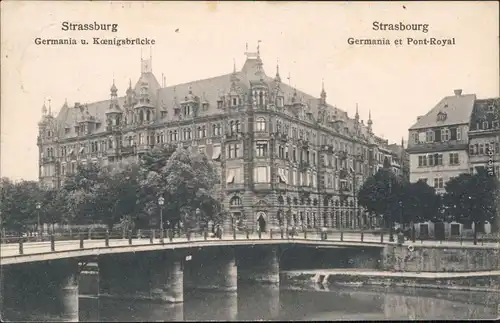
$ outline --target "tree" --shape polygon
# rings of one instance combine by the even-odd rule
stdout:
[[[169,221],[171,228],[181,221],[181,215],[187,213],[191,215],[198,207],[202,210],[205,217],[212,218],[220,210],[219,203],[215,196],[215,187],[219,182],[218,174],[213,164],[203,155],[181,147],[174,147],[170,145],[153,151],[146,155],[141,164],[141,202],[145,207],[145,212],[154,218],[159,212],[157,199],[162,195],[165,199],[163,210],[164,222]]]
[[[100,168],[94,165],[90,165],[86,167],[79,167],[76,174],[68,179],[63,188],[64,192],[63,196],[66,201],[71,200],[72,207],[66,211],[75,215],[67,220],[76,220],[77,223],[98,223],[105,224],[110,231],[116,223],[120,222],[121,217],[133,217],[138,213],[137,197],[139,189],[138,183],[139,168],[133,164],[122,163],[117,165],[115,164],[111,167]]]
[[[407,223],[412,222],[416,223],[426,221],[428,220],[435,221],[439,214],[438,210],[440,202],[434,188],[429,186],[425,181],[419,181],[407,185],[404,194],[404,199],[403,204],[404,210],[404,215],[403,220]]]
[[[2,227],[8,230],[12,230],[20,233],[36,226],[38,221],[37,210],[36,206],[40,201],[43,196],[38,183],[34,181],[23,181],[15,183],[5,178],[1,178],[1,199],[0,207],[2,218]]]
[[[396,175],[388,168],[381,168],[375,175],[368,178],[363,184],[358,193],[358,203],[368,211],[375,214],[383,216],[385,226],[391,228],[393,223],[400,220],[400,202],[404,203],[405,199],[406,181],[401,177]]]
[[[448,215],[455,220],[463,223],[465,222],[474,223],[475,228],[487,221],[491,223],[493,228],[496,229],[497,223],[497,215],[499,182],[497,178],[488,174],[484,168],[478,168],[476,174],[463,174],[447,182],[445,187],[446,191],[443,199],[444,205]],[[476,230],[474,230],[474,238],[476,239]]]

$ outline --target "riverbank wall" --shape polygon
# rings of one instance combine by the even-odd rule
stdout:
[[[418,272],[470,272],[500,270],[500,260],[499,247],[469,246],[452,247],[446,246],[420,246],[416,244],[406,246],[388,245],[382,250],[380,265],[378,269],[389,271]]]
[[[371,271],[360,270],[344,271],[334,270],[330,271],[316,270],[299,271],[285,271],[280,274],[280,279],[285,285],[301,287],[314,285],[325,286],[333,285],[352,286],[372,286],[395,287],[425,288],[470,291],[474,291],[493,292],[500,296],[500,271],[485,272],[477,273],[419,273],[397,272]]]

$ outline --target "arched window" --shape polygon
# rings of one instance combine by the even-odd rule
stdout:
[[[263,92],[261,91],[259,91],[259,105],[262,106],[264,102],[263,99]]]
[[[149,121],[150,121],[150,112],[148,109],[146,112],[146,120]]]
[[[266,122],[265,118],[262,117],[258,117],[256,120],[256,131],[266,131]]]
[[[235,196],[231,198],[230,203],[231,206],[240,206],[242,205],[242,201],[241,200],[238,196]]]
[[[139,121],[142,121],[140,122],[144,121],[144,112],[141,110],[139,114]]]

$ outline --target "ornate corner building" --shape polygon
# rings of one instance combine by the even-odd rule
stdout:
[[[347,113],[327,103],[324,86],[318,99],[283,83],[277,65],[275,78],[265,74],[258,47],[255,53],[246,53],[246,60],[241,70],[216,77],[167,87],[163,76],[161,86],[152,72],[152,59],[141,59],[141,76],[133,88],[131,81],[124,97],[118,97],[118,90],[113,81],[109,100],[86,104],[75,103],[71,108],[66,101],[55,118],[44,104],[39,125],[38,145],[39,149],[40,182],[51,187],[59,187],[66,176],[75,172],[78,165],[93,163],[105,165],[129,159],[136,160],[153,147],[171,142],[180,144],[205,154],[219,167],[221,183],[219,192],[234,221],[241,220],[251,227],[258,225],[264,229],[281,225],[298,225],[311,228],[323,226],[353,228],[374,224],[357,205],[356,193],[366,178],[382,167],[385,158],[389,158],[396,172],[403,172],[406,157],[403,147],[389,145],[387,141],[373,134],[371,114],[366,125],[361,121],[357,110],[354,118],[349,118]]]

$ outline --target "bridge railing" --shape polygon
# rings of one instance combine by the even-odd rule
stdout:
[[[305,240],[349,242],[359,242],[375,244],[396,242],[401,244],[405,242],[403,238],[395,234],[391,235],[385,232],[371,230],[365,231],[343,230],[330,230],[326,229],[310,231],[293,228],[273,228],[266,232],[262,232],[250,230],[231,230],[225,232],[221,231],[198,230],[178,231],[167,229],[163,233],[157,229],[132,231],[114,230],[110,231],[106,230],[70,231],[46,236],[32,237],[2,237],[2,257],[8,248],[10,256],[25,254],[28,249],[37,251],[34,253],[53,252],[63,249],[71,248],[76,249],[133,245],[141,244],[188,243],[192,242],[221,240],[225,241],[246,239],[261,240]],[[473,244],[472,240],[437,240],[431,241],[435,244],[451,243],[456,245]],[[500,245],[500,239],[490,236],[485,239],[478,237],[477,244],[494,243]],[[418,240],[413,236],[411,240],[406,238],[406,242],[418,244],[428,244],[428,241]]]

